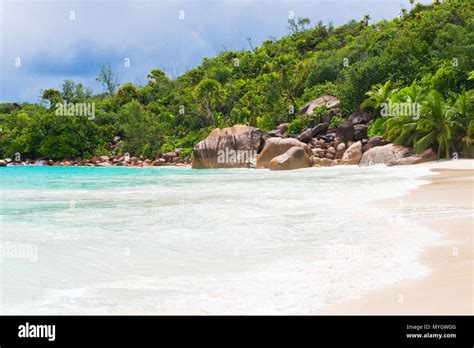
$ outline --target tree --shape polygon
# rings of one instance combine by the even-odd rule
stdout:
[[[449,106],[445,102],[442,95],[437,90],[432,90],[428,95],[426,100],[423,105],[422,116],[417,125],[416,131],[418,136],[415,145],[415,150],[419,153],[431,147],[438,147],[438,158],[444,152],[446,159],[449,159],[450,155],[449,149],[453,133],[453,123],[450,114]]]
[[[222,96],[222,87],[220,83],[212,79],[206,78],[199,82],[193,91],[193,96],[201,105],[205,109],[207,118],[207,125],[213,118],[213,110],[214,106],[219,103]]]
[[[459,142],[464,151],[468,153],[474,142],[474,117],[471,115],[474,115],[474,94],[471,90],[470,92],[463,91],[459,94],[452,94],[451,103],[454,123],[453,124],[455,141]]]
[[[117,90],[116,97],[117,100],[120,105],[123,105],[130,102],[138,97],[138,91],[136,87],[131,83],[126,83],[123,85]]]
[[[68,102],[73,102],[73,97],[74,99],[76,89],[76,85],[74,81],[70,80],[65,80],[61,85],[62,91],[62,95],[65,101],[66,100]]]
[[[160,69],[154,69],[147,75],[148,81],[149,79],[149,84],[159,84],[167,82],[169,82],[169,80],[165,73]]]
[[[295,34],[300,32],[305,31],[310,24],[310,19],[308,18],[303,18],[299,17],[296,21],[294,18],[288,19],[289,28],[292,33]]]
[[[100,82],[104,87],[109,94],[112,95],[114,94],[115,90],[118,85],[117,78],[109,63],[107,64],[102,66],[99,73],[98,78],[97,76],[96,81]]]
[[[53,89],[47,89],[41,91],[41,98],[50,102],[50,109],[53,109],[56,105],[56,104],[61,102],[62,98],[62,95],[60,91]]]
[[[366,95],[370,98],[368,98],[359,106],[362,108],[370,107],[376,112],[378,113],[383,104],[386,103],[393,93],[397,91],[396,89],[392,89],[392,84],[390,80],[388,80],[383,85],[379,83],[379,84],[374,85],[370,91],[366,92]]]
[[[363,24],[364,22],[365,26],[368,26],[369,22],[370,18],[371,19],[370,15],[366,14],[368,15],[364,15],[363,20]]]
[[[412,11],[414,7],[415,0],[409,0],[409,2],[411,5]]]

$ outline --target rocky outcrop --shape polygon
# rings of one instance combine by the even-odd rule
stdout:
[[[325,134],[328,129],[329,125],[328,123],[324,122],[317,125],[311,129],[311,136],[314,137],[319,136],[317,135]]]
[[[257,154],[261,148],[263,141],[262,136],[262,132],[257,128],[241,125],[236,125],[226,128],[213,130],[206,139],[195,145],[193,153],[193,162],[192,167],[196,169],[215,168],[240,168],[249,166],[250,158]]]
[[[384,164],[388,166],[397,165],[417,164],[430,161],[435,161],[437,157],[433,150],[429,149],[419,155],[413,154],[413,149],[391,143],[386,145],[372,148],[363,154],[360,163],[361,166],[365,166],[379,164]]]
[[[283,134],[286,133],[289,127],[289,123],[283,123],[279,125],[278,124],[277,128],[266,133],[263,137],[265,141],[270,138],[273,137],[283,137]]]
[[[345,143],[354,139],[355,131],[354,126],[351,122],[347,121],[343,121],[345,122],[340,123],[337,128],[336,131],[336,138]]]
[[[345,152],[344,153],[341,160],[341,164],[352,165],[356,165],[357,163],[358,165],[361,160],[363,153],[362,141],[358,141],[349,146]]]
[[[93,166],[100,167],[123,166],[143,167],[154,166],[187,166],[191,164],[191,158],[179,158],[180,149],[178,148],[171,152],[166,154],[160,154],[156,157],[149,157],[147,158],[142,156],[136,157],[132,157],[127,154],[123,155],[112,155],[95,156],[90,159],[84,159],[80,157],[58,160],[39,158],[35,160],[31,159],[25,159],[21,161],[14,161],[10,159],[0,160],[5,162],[8,166],[26,166],[30,165],[37,166]],[[172,152],[173,156],[169,156]]]
[[[366,145],[364,145],[364,152],[368,151],[369,150],[374,147],[386,145],[390,143],[381,136],[371,136],[373,137],[369,137],[369,139]]]
[[[339,106],[340,106],[340,101],[336,97],[329,95],[325,95],[323,96],[318,98],[306,104],[300,108],[300,112],[304,114],[312,115],[314,110],[314,109],[319,107],[324,106],[328,109],[335,108]]]
[[[310,128],[308,128],[306,129],[298,135],[296,139],[301,142],[305,143],[309,143],[312,139],[312,129]]]
[[[354,140],[356,141],[361,140],[367,137],[368,126],[364,124],[358,124],[354,125]]]
[[[348,121],[355,125],[358,124],[369,124],[373,119],[371,114],[365,111],[361,110],[357,110],[348,117]]]
[[[274,158],[283,154],[293,147],[299,147],[303,148],[305,152],[309,154],[310,152],[308,145],[293,138],[269,138],[265,143],[263,150],[258,154],[256,164],[256,168],[268,168],[270,161]]]
[[[310,159],[307,154],[306,150],[301,147],[295,146],[286,151],[285,153],[273,158],[269,163],[269,170],[290,170],[303,168],[307,168],[311,165]]]

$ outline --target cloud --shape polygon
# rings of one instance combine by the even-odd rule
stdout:
[[[296,17],[309,17],[315,22],[320,20],[342,24],[351,19],[361,19],[364,14],[370,14],[373,20],[390,19],[397,15],[400,8],[400,0],[352,0],[320,1],[253,0],[145,1],[132,0],[124,1],[7,1],[3,1],[0,16],[0,58],[1,62],[0,101],[35,101],[42,88],[58,88],[61,82],[67,78],[79,81],[99,92],[101,88],[94,79],[101,65],[109,63],[116,69],[120,82],[143,80],[151,69],[160,68],[169,74],[173,72],[182,73],[200,63],[203,57],[212,57],[224,48],[231,50],[248,48],[247,37],[251,37],[254,44],[259,44],[270,37],[278,38],[287,34],[288,11],[294,11]],[[21,58],[22,67],[15,67],[15,58]],[[126,58],[130,60],[130,68],[123,65]],[[184,19],[179,18],[180,11],[184,11]],[[410,8],[406,0],[405,7]]]

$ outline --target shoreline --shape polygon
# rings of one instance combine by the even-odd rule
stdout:
[[[470,315],[474,314],[473,287],[474,276],[473,259],[474,243],[473,239],[474,225],[474,217],[471,213],[470,216],[438,217],[422,217],[416,224],[430,229],[440,236],[438,240],[424,249],[417,260],[431,270],[430,274],[419,278],[403,280],[397,283],[385,285],[380,288],[365,291],[359,298],[342,303],[332,304],[314,312],[315,314],[334,315],[368,314],[373,315],[395,314],[426,315]],[[388,208],[395,206],[402,200],[404,207],[415,210],[438,204],[474,207],[474,161],[463,161],[459,163],[437,162],[430,170],[437,174],[416,178],[430,182],[421,185],[404,195],[372,203]]]

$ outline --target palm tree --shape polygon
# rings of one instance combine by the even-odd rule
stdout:
[[[467,153],[474,142],[474,120],[472,116],[472,103],[473,102],[469,103],[469,95],[464,91],[459,94],[454,94],[451,99],[452,110],[455,130],[455,134],[459,134],[458,139],[453,140],[460,140],[460,141],[463,148]]]
[[[370,91],[366,92],[366,95],[370,98],[368,98],[359,106],[362,108],[370,107],[378,114],[383,104],[387,102],[390,97],[398,90],[396,89],[392,89],[392,84],[390,80],[388,80],[383,85],[379,83],[373,86]]]
[[[368,26],[368,23],[371,18],[370,15],[366,14],[368,15],[364,15],[363,20],[363,21],[365,24],[365,26]]]
[[[412,11],[413,9],[415,0],[409,0],[409,2],[411,5]]]
[[[415,149],[417,153],[420,153],[431,147],[438,147],[438,159],[444,151],[447,160],[449,159],[450,151],[449,152],[450,143],[453,137],[453,122],[449,106],[444,100],[443,96],[437,90],[432,90],[428,95],[423,105],[422,112],[422,116],[419,121],[416,129],[417,139],[415,142]]]
[[[402,89],[393,93],[391,98],[393,102],[420,104],[424,99],[424,95],[421,87],[420,87],[415,80],[409,87],[402,88]]]

